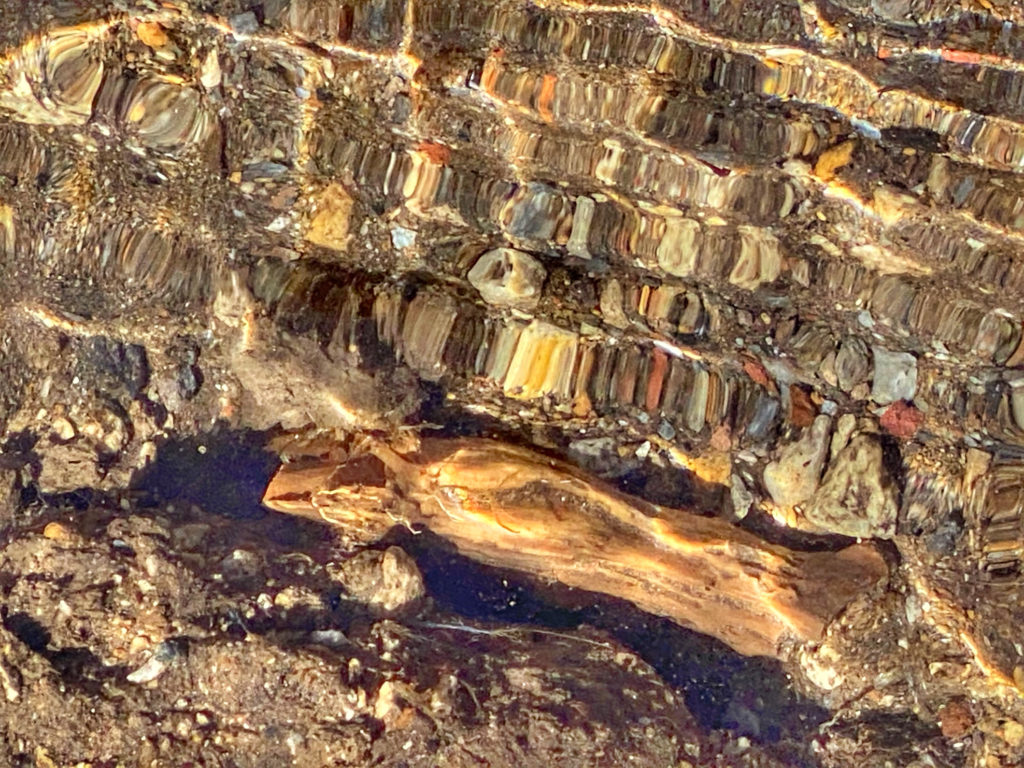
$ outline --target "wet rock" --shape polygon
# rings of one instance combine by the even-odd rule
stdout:
[[[617,280],[611,279],[606,282],[601,292],[599,303],[602,317],[607,324],[623,330],[629,326],[629,321],[623,309],[624,296],[621,283]]]
[[[470,283],[478,290],[485,301],[493,305],[529,309],[535,307],[539,299],[546,272],[539,261],[527,253],[509,248],[499,248],[483,253],[470,270],[467,276]]]
[[[1020,428],[1024,429],[1024,385],[1024,380],[1018,380],[1010,383],[1010,393],[1009,400],[1012,418],[1015,424]]]
[[[79,358],[78,375],[84,386],[104,393],[114,393],[121,389],[130,397],[135,398],[149,383],[150,369],[145,348],[137,344],[126,344],[106,336],[92,336],[85,342]]]
[[[915,395],[917,386],[917,360],[913,354],[902,352],[892,352],[876,345],[872,350],[874,361],[874,373],[872,384],[871,397],[877,403],[882,405],[901,400],[912,401]]]
[[[141,666],[127,675],[127,681],[136,684],[145,684],[155,680],[166,671],[168,667],[179,659],[185,652],[184,644],[176,640],[168,640],[159,644],[150,658]]]
[[[816,491],[828,449],[831,420],[828,416],[818,416],[798,441],[791,443],[783,448],[778,459],[764,467],[764,484],[775,503],[784,506],[793,506],[805,502]]]
[[[775,282],[781,272],[781,260],[777,238],[755,227],[741,226],[738,229],[740,244],[739,252],[735,264],[728,277],[730,283],[746,290],[755,290],[762,284]]]
[[[305,236],[310,243],[336,251],[346,251],[350,238],[350,223],[354,204],[352,198],[341,184],[335,183],[325,188],[314,200],[315,210]]]
[[[185,400],[189,400],[193,398],[198,394],[203,382],[203,375],[199,366],[186,364],[179,367],[176,377],[176,382],[180,396]]]
[[[617,443],[613,438],[605,437],[575,439],[569,445],[569,456],[573,462],[589,471],[606,476],[619,476],[636,468],[635,456],[620,457]]]
[[[287,429],[314,423],[321,426],[351,428],[354,424],[373,424],[415,407],[415,393],[397,383],[404,374],[400,371],[390,374],[388,383],[395,388],[381,387],[374,379],[355,367],[335,365],[325,358],[312,340],[303,338],[279,339],[274,336],[274,343],[253,351],[240,346],[232,360],[232,371],[241,383],[240,418],[255,428],[262,429],[278,424]],[[395,392],[411,399],[399,403],[390,399]]]
[[[856,428],[856,417],[852,414],[848,413],[842,415],[837,419],[831,440],[830,447],[830,461],[834,460],[837,456],[848,444]]]
[[[789,389],[790,400],[789,419],[796,426],[803,428],[811,426],[815,417],[818,415],[818,411],[807,390],[797,385],[791,385]]]
[[[231,27],[236,33],[243,34],[252,34],[259,30],[259,23],[255,14],[251,11],[247,11],[231,17],[229,21]]]
[[[884,467],[881,443],[875,435],[861,434],[854,437],[830,465],[819,490],[804,510],[805,519],[822,532],[836,533],[853,537],[891,537],[895,529],[897,510],[895,489]]]
[[[275,179],[285,174],[290,170],[288,166],[274,162],[264,161],[246,165],[241,172],[242,181],[263,182]]]
[[[902,440],[907,440],[913,437],[921,426],[924,420],[924,414],[918,409],[904,401],[897,401],[887,408],[880,418],[879,425],[890,434]]]
[[[537,182],[532,182],[521,188],[518,198],[509,203],[507,209],[509,233],[516,237],[548,240],[554,236],[559,221],[567,210],[567,202],[563,194],[550,185]]]
[[[962,515],[950,514],[939,521],[937,529],[925,537],[925,546],[930,553],[939,557],[954,555],[964,530],[964,522]]]
[[[384,551],[364,551],[345,561],[338,570],[337,576],[351,596],[368,604],[372,610],[388,615],[400,613],[416,605],[425,593],[423,578],[414,559],[399,547],[390,547]]]
[[[730,482],[729,486],[733,517],[738,520],[745,518],[751,508],[755,502],[755,498],[740,475],[733,473],[730,478]]]
[[[746,433],[754,439],[762,439],[768,434],[770,429],[775,425],[780,408],[779,400],[762,392],[758,398]]]
[[[850,338],[843,341],[836,355],[834,367],[838,385],[843,390],[848,392],[858,385],[866,381],[870,372],[871,364],[866,344],[858,338]]]
[[[199,393],[205,381],[204,373],[198,363],[200,355],[200,346],[193,340],[185,336],[176,339],[165,349],[165,354],[172,361],[171,365],[163,367],[154,375],[151,387],[147,393],[152,399],[147,402],[152,407],[157,403],[172,414],[180,409],[186,402],[195,398]]]

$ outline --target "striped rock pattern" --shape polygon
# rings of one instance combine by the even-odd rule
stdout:
[[[611,434],[621,454],[671,465],[692,506],[736,520],[773,521],[787,530],[893,540],[921,594],[946,594],[990,645],[991,672],[1008,685],[1023,653],[1005,622],[1006,610],[1019,616],[1024,547],[1024,67],[1024,17],[1010,2],[818,0],[755,3],[673,0],[649,5],[565,0],[270,0],[245,4],[138,1],[132,11],[76,3],[46,18],[4,11],[0,68],[0,258],[5,272],[32,280],[33,300],[67,315],[108,319],[151,310],[216,314],[223,284],[241,285],[284,334],[316,341],[327,365],[371,367],[398,363],[469,411],[522,435],[539,434],[562,451]]]

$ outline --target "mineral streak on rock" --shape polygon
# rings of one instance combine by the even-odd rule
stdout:
[[[491,565],[516,569],[572,586],[628,599],[642,608],[721,639],[743,654],[781,655],[783,641],[806,643],[820,640],[826,625],[853,597],[884,581],[889,570],[879,552],[870,544],[855,545],[835,553],[801,553],[774,546],[724,522],[676,510],[660,508],[622,494],[566,465],[525,449],[489,440],[425,440],[415,453],[401,454],[378,441],[355,447],[345,463],[281,468],[268,488],[263,501],[274,509],[330,522],[373,539],[398,522],[411,527],[424,525],[453,542],[463,554]]]

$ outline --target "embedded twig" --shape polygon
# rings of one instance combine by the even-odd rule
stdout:
[[[575,468],[526,449],[483,439],[424,439],[417,453],[401,454],[379,440],[364,444],[370,453],[331,468],[282,467],[266,492],[264,503],[276,510],[309,516],[344,526],[348,533],[366,539],[379,538],[397,516],[409,526],[425,526],[451,541],[463,554],[486,564],[519,570],[562,583],[627,599],[641,608],[720,639],[743,654],[778,656],[786,639],[802,643],[819,641],[827,624],[857,595],[888,576],[884,559],[872,543],[858,544],[837,552],[797,552],[768,543],[721,520],[653,505],[619,492]],[[374,486],[366,478],[383,476],[388,481]]]

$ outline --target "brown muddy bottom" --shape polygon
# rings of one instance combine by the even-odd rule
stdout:
[[[257,502],[275,461],[260,450],[262,434],[223,432],[161,446],[155,463],[121,493],[80,492],[40,497],[31,484],[13,489],[5,510],[0,586],[3,590],[3,762],[10,765],[229,765],[820,765],[829,741],[819,731],[830,714],[793,691],[777,662],[738,656],[723,645],[611,599],[548,585],[469,562],[436,537],[397,529],[376,547],[356,553],[343,551],[327,527],[262,510]],[[20,455],[34,462],[44,458],[28,449]]]

